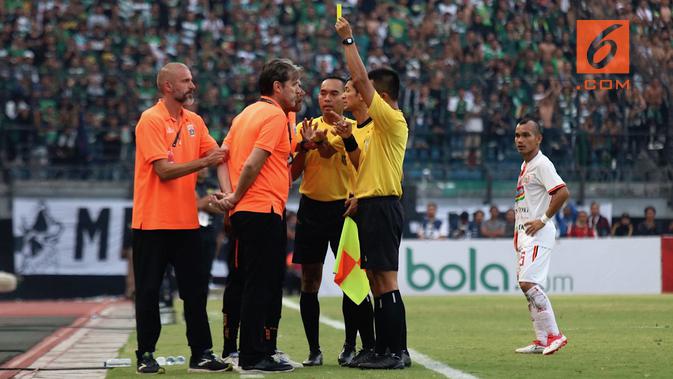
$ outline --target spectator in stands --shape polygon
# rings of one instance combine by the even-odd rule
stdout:
[[[561,212],[556,214],[555,218],[560,237],[564,237],[568,236],[568,231],[570,226],[574,224],[577,218],[577,211],[573,204],[568,201],[565,206]]]
[[[514,234],[515,226],[515,214],[514,210],[510,207],[505,214],[505,225],[504,229],[505,233],[502,237],[509,238],[513,238]]]
[[[448,223],[444,220],[436,218],[437,208],[437,204],[433,202],[429,202],[426,207],[426,214],[417,232],[418,239],[446,239],[448,236]]]
[[[645,219],[640,223],[639,223],[636,229],[635,235],[642,236],[653,236],[661,234],[661,230],[660,226],[655,218],[656,214],[656,210],[653,206],[649,206],[644,209]]]
[[[492,205],[489,211],[490,215],[490,219],[482,223],[480,230],[481,237],[486,238],[499,238],[504,237],[505,233],[505,223],[500,217],[500,213],[496,205]]]
[[[619,222],[618,222],[613,225],[611,235],[615,237],[631,237],[633,233],[633,225],[631,221],[630,217],[628,213],[623,213],[621,217]]]
[[[673,221],[671,221],[668,226],[668,227],[664,233],[664,234],[669,235],[673,235]]]
[[[468,230],[470,238],[482,238],[481,229],[483,221],[485,216],[483,211],[478,210],[473,213],[473,221],[470,222]]]
[[[610,224],[606,217],[602,216],[600,212],[599,204],[596,202],[592,202],[590,208],[590,215],[588,221],[590,227],[596,230],[598,237],[602,237],[609,236],[611,232]]]
[[[460,214],[458,223],[455,229],[451,231],[450,235],[452,239],[462,239],[469,238],[469,229],[470,225],[469,218],[469,212],[464,211]]]
[[[586,211],[579,211],[576,222],[570,226],[567,237],[577,238],[581,238],[596,237],[596,230],[589,226],[588,221],[588,215]]]

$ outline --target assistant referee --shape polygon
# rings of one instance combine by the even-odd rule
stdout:
[[[354,167],[349,163],[347,155],[340,137],[331,132],[334,123],[341,119],[344,106],[343,96],[344,88],[344,79],[337,77],[328,77],[322,81],[318,96],[318,101],[322,116],[296,126],[296,140],[301,141],[292,166],[293,179],[297,179],[303,171],[303,177],[299,190],[301,194],[297,218],[293,263],[301,264],[302,269],[301,282],[300,311],[305,332],[309,346],[309,357],[301,363],[305,366],[322,366],[323,358],[319,342],[319,323],[320,309],[318,294],[322,278],[322,272],[328,244],[336,255],[344,220],[345,204],[353,186],[356,173]],[[340,365],[345,366],[349,365],[355,356],[356,335],[359,329],[364,349],[369,350],[374,348],[373,313],[371,301],[368,296],[359,306],[344,294],[342,304],[346,335],[343,349],[337,360]]]

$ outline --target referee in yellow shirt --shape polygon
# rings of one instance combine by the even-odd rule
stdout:
[[[328,77],[322,81],[318,98],[322,116],[296,125],[297,139],[300,143],[292,167],[292,175],[295,180],[303,173],[303,178],[299,189],[301,196],[297,217],[293,262],[302,265],[302,274],[300,304],[301,315],[309,347],[309,356],[302,364],[306,366],[322,365],[323,359],[319,343],[319,319],[320,311],[318,295],[322,277],[322,271],[327,249],[329,244],[334,254],[336,254],[344,219],[345,203],[352,189],[356,172],[349,161],[341,138],[331,132],[334,123],[342,119],[344,83],[343,79],[336,77]],[[359,329],[364,351],[371,351],[374,346],[373,313],[371,301],[368,296],[359,306],[344,294],[342,304],[346,333],[344,347],[338,358],[338,363],[343,366],[349,365],[355,356],[356,335]]]
[[[373,121],[372,129],[363,144],[352,136],[343,139],[345,147],[358,172],[355,188],[355,201],[351,201],[347,212],[353,216],[358,228],[363,267],[367,272],[374,297],[374,312],[376,331],[376,354],[370,360],[359,363],[358,367],[368,369],[400,369],[411,364],[408,354],[405,350],[406,332],[405,308],[398,288],[397,277],[400,244],[404,219],[400,198],[402,194],[402,168],[409,129],[402,113],[398,108],[397,103],[400,84],[398,74],[391,69],[381,68],[367,72],[356,47],[350,25],[344,17],[338,19],[335,27],[342,40],[346,62],[353,86],[368,106],[368,113]],[[349,123],[339,122],[338,133],[344,137],[344,129],[350,128]]]

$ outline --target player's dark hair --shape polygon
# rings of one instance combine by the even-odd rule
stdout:
[[[517,125],[529,123],[529,122],[533,124],[535,129],[538,134],[542,135],[542,129],[538,122],[533,118],[528,116],[524,116],[524,117],[520,119],[517,123]]]
[[[264,65],[258,80],[258,87],[261,95],[268,96],[273,95],[273,85],[276,81],[283,83],[296,78],[299,76],[301,69],[295,65],[288,59],[280,59],[276,58],[269,61]]]
[[[368,78],[373,81],[374,89],[380,94],[387,93],[390,98],[395,101],[399,98],[400,80],[397,72],[389,68],[378,68],[370,71],[368,74]]]
[[[335,80],[339,81],[344,85],[346,84],[347,80],[342,77],[336,75],[332,75],[324,78],[323,81],[328,80]]]

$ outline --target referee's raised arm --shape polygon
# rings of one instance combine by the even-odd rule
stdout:
[[[352,30],[350,24],[345,18],[342,17],[337,20],[335,27],[339,35],[342,39],[342,44],[344,48],[344,53],[349,73],[351,74],[351,81],[356,89],[361,95],[368,107],[371,105],[375,91],[374,85],[370,82],[366,68],[360,56],[354,40]]]

